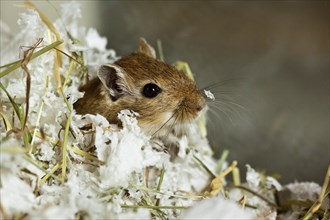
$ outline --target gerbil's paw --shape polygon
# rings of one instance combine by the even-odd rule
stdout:
[[[164,143],[162,141],[158,139],[152,139],[151,141],[152,145],[152,149],[158,152],[163,152],[168,153],[168,150]]]
[[[173,142],[167,142],[169,141],[164,142],[163,140],[159,139],[152,139],[151,144],[152,142],[152,149],[158,152],[162,152],[166,153],[170,155],[171,159],[172,160],[176,158],[179,151],[179,145],[177,141]]]
[[[179,138],[173,135],[169,135],[165,137],[167,138],[166,139],[162,138],[160,139],[156,139],[156,138],[152,140],[153,145],[153,149],[157,151],[166,153],[170,155],[170,160],[173,161],[178,157],[179,149],[180,145],[179,144]]]

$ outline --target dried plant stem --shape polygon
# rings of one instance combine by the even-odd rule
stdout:
[[[19,107],[17,104],[5,88],[1,82],[0,83],[0,87],[6,94],[12,105],[17,116],[20,121],[22,121],[20,108]]]
[[[63,41],[57,41],[43,48],[32,54],[30,61],[49,51],[55,47],[63,43]],[[12,63],[11,64],[8,68],[1,72],[0,73],[0,78],[6,75],[20,67],[22,62],[23,62],[23,59],[16,61]],[[8,64],[9,65],[4,65],[6,66],[10,65]]]
[[[85,157],[91,160],[98,161],[96,162],[104,163],[98,159],[98,158],[93,155],[78,148],[73,146],[68,146],[69,150],[70,149],[77,154]]]
[[[231,172],[233,171],[233,170],[237,165],[238,164],[237,161],[233,161],[231,165],[218,176],[217,175],[216,179],[221,179],[223,178]]]
[[[23,139],[24,145],[27,149],[27,146],[29,146],[29,133],[27,129],[25,129],[24,122],[25,121],[24,116],[24,109],[21,107],[19,107],[12,97],[10,95],[1,82],[0,83],[0,87],[6,94],[12,105],[19,120],[20,121],[21,129],[23,132]]]
[[[190,68],[188,63],[180,61],[178,61],[174,63],[174,65],[176,68],[177,69],[181,72],[183,73],[189,78],[194,81],[194,76]]]
[[[122,208],[137,208],[154,209],[187,209],[191,207],[187,206],[159,206],[143,205],[121,205]]]
[[[42,100],[40,106],[38,113],[37,120],[35,126],[38,127],[39,125],[40,120],[42,111],[43,109],[44,104],[44,100]],[[31,141],[29,153],[31,154],[33,150],[33,146],[35,139],[37,130],[35,129],[32,136],[32,141]],[[47,94],[48,90],[49,77],[47,75],[46,77],[46,84],[44,93],[44,97]]]
[[[241,185],[240,177],[240,173],[238,168],[236,167],[235,167],[232,172],[233,177],[233,181],[234,185]]]
[[[229,154],[229,151],[226,149],[224,150],[223,151],[217,165],[216,169],[216,173],[220,173],[225,162]]]
[[[244,209],[246,205],[247,197],[246,195],[243,195],[241,199],[238,201],[242,206],[243,210]]]
[[[28,63],[29,63],[34,52],[34,51],[37,47],[43,40],[43,38],[39,38],[36,43],[31,46],[27,51],[24,51],[24,56],[21,66],[24,71],[26,75],[26,96],[25,100],[26,100],[25,114],[21,129],[24,130],[23,138],[25,147],[28,148],[30,148],[29,139],[29,134],[27,130],[25,128],[27,122],[29,111],[30,89],[31,91],[31,76],[27,67]]]
[[[216,176],[207,166],[204,162],[195,155],[194,156],[194,157],[198,162],[207,172],[211,177],[211,178],[215,178]]]
[[[51,31],[55,34],[57,42],[61,40],[61,38],[60,34],[53,24],[46,15],[37,8],[33,3],[28,0],[25,0],[24,5],[27,9],[28,8],[35,10],[38,14],[41,19],[48,28]],[[56,56],[58,61],[59,66],[62,66],[62,56],[58,51]],[[63,50],[63,45],[60,45],[59,48],[61,50]]]
[[[82,66],[84,66],[84,64],[79,61],[72,56],[65,52],[57,48],[54,48],[54,49],[63,54],[69,58],[73,60],[77,63],[81,65]]]
[[[71,61],[69,70],[68,71],[64,82],[64,84],[57,88],[61,90],[60,91],[64,101],[65,101],[67,108],[69,111],[69,115],[67,119],[64,131],[64,134],[62,148],[62,183],[64,183],[66,177],[67,159],[67,151],[68,139],[68,135],[70,130],[70,126],[72,117],[73,109],[72,111],[72,106],[68,101],[66,97],[64,92],[68,81],[69,76],[70,76],[73,64],[73,62]],[[59,67],[58,65],[55,65],[55,69]]]
[[[72,115],[72,109],[65,96],[63,89],[61,89],[61,94],[66,104],[69,111],[69,115],[67,119],[64,131],[64,134],[62,148],[62,178],[61,180],[63,184],[64,182],[66,177],[67,159],[67,151],[68,137]]]
[[[21,147],[22,146],[7,146],[5,147],[1,147],[0,149],[0,153],[10,153],[17,154],[26,153],[27,151],[26,149]]]
[[[163,163],[162,166],[162,167],[159,181],[157,187],[157,191],[160,191],[161,189],[162,184],[165,172],[165,168]],[[159,206],[160,201],[159,197],[156,201],[155,205],[158,206]]]
[[[31,46],[28,50],[24,52],[24,57],[22,62],[21,65],[22,68],[26,74],[26,103],[25,116],[23,126],[24,128],[26,124],[29,111],[29,100],[31,81],[31,76],[27,67],[27,64],[30,62],[32,55],[37,47],[43,40],[43,38],[39,38],[36,43]]]
[[[163,181],[163,179],[165,172],[165,168],[163,163],[162,167],[159,181],[157,187],[157,191],[160,191],[161,190],[161,186]]]
[[[15,61],[7,64],[5,64],[1,66],[0,65],[0,69],[11,66],[15,64],[19,63],[19,61]]]
[[[158,39],[157,42],[158,51],[159,55],[159,59],[163,62],[164,62],[164,56],[163,52],[162,43],[160,39]]]
[[[24,5],[27,9],[28,8],[35,10],[39,15],[39,16],[44,23],[48,28],[49,30],[55,34],[57,42],[61,40],[61,37],[58,31],[52,23],[45,14],[42,13],[33,3],[28,0],[25,0]],[[58,51],[55,51],[54,60],[54,74],[56,82],[57,88],[57,92],[60,93],[61,87],[62,85],[59,71],[59,67],[61,67],[63,62],[62,54]],[[63,45],[58,45],[59,49],[59,50],[63,50]]]
[[[36,161],[30,157],[26,155],[25,154],[24,159],[29,162],[42,171],[46,174],[48,173],[44,168],[39,165],[37,161]],[[60,181],[59,177],[58,177],[53,174],[49,175],[51,176],[57,180]]]
[[[317,212],[321,207],[324,200],[330,193],[330,187],[329,183],[330,179],[330,165],[327,170],[327,171],[322,187],[318,200],[312,205],[303,218],[303,220],[307,220],[312,218],[313,214]]]
[[[149,177],[149,173],[150,171],[148,165],[145,170],[145,184],[148,189]]]
[[[72,61],[71,60],[68,71],[66,75],[65,80],[63,84],[63,90],[64,92],[67,86],[68,81],[72,71],[73,66],[74,68],[75,63]]]
[[[326,209],[323,215],[323,218],[320,220],[329,220],[330,218],[330,210],[328,209]]]
[[[330,178],[330,165],[329,165],[322,187],[319,197],[318,201],[322,203],[326,195],[326,192],[328,188],[330,191],[330,184],[329,186]]]
[[[186,195],[188,196],[182,195],[170,194],[159,191],[158,190],[145,187],[138,186],[134,186],[135,188],[149,192],[154,193],[160,194],[163,195],[170,196],[174,198],[184,199],[188,199],[201,200],[205,198],[204,196],[200,195]]]
[[[219,175],[211,181],[210,185],[211,191],[209,192],[205,192],[205,196],[206,195],[214,196],[218,194],[223,187],[222,179],[231,172],[233,171],[233,170],[237,165],[237,161],[233,161],[231,165]]]
[[[12,128],[12,126],[9,120],[3,112],[0,112],[0,114],[3,119],[6,129],[7,132],[11,130]]]
[[[281,208],[274,203],[269,200],[263,196],[252,190],[248,188],[241,185],[237,186],[233,186],[236,188],[238,188],[248,192],[258,197],[273,207],[277,208],[275,209],[279,209]]]
[[[50,171],[51,172],[49,172],[43,177],[42,177],[38,183],[38,186],[40,186],[44,183],[45,183],[48,178],[53,175],[54,172],[59,168],[60,164],[60,162],[56,164]]]
[[[60,93],[61,93],[62,88],[61,77],[59,71],[59,60],[56,52],[54,55],[54,68],[53,70],[56,83],[57,87],[57,92]]]
[[[68,145],[67,147],[75,153],[79,155],[83,156],[87,158],[98,162],[103,163],[102,161],[101,161],[95,156],[91,154],[76,147]],[[63,146],[63,143],[61,141],[57,140],[58,141],[50,142],[50,143],[55,146],[57,145],[62,146]],[[35,130],[33,131],[36,132],[36,137],[41,138],[43,138],[43,136],[39,131]],[[50,140],[50,137],[48,136],[44,136],[45,140],[48,141]]]

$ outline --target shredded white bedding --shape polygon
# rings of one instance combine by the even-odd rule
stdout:
[[[62,78],[64,97],[58,93],[54,71],[54,48],[31,61],[27,65],[31,78],[31,86],[28,119],[26,126],[29,132],[28,141],[24,141],[25,131],[21,129],[21,122],[14,112],[13,105],[4,90],[0,89],[1,106],[0,135],[1,140],[0,219],[19,218],[23,216],[29,219],[148,219],[155,218],[160,219],[175,218],[198,219],[205,218],[212,219],[253,219],[257,218],[276,219],[277,209],[257,196],[235,187],[224,189],[226,182],[224,177],[221,181],[223,186],[216,197],[208,198],[206,191],[216,190],[207,188],[213,178],[225,170],[228,166],[223,166],[220,173],[216,173],[217,162],[213,157],[211,148],[206,138],[198,133],[180,138],[178,156],[173,161],[168,153],[158,150],[156,143],[140,131],[134,112],[125,109],[118,116],[123,125],[123,129],[111,124],[101,115],[76,115],[71,105],[85,94],[78,91],[84,69],[73,59],[63,55],[63,63],[59,71]],[[63,41],[63,51],[68,54],[83,54],[81,62],[88,67],[89,78],[95,77],[96,70],[101,64],[114,62],[117,58],[115,52],[107,47],[107,39],[100,36],[95,29],[82,27],[77,23],[81,16],[79,3],[72,2],[63,4],[60,18],[53,23]],[[54,42],[55,38],[36,11],[28,10],[21,14],[18,23],[21,27],[20,33],[14,35],[5,24],[1,21],[1,66],[16,60],[20,46],[33,45],[39,37],[43,39],[36,51]],[[1,83],[16,103],[25,109],[26,86],[25,74],[20,67],[1,78]],[[268,177],[264,185],[260,174],[248,165],[247,186],[274,202],[273,189],[281,190],[281,186],[273,177]],[[292,184],[287,187],[293,192],[299,188],[299,195],[303,195],[304,184],[297,185]],[[305,188],[316,193],[320,193],[320,188],[316,183]],[[209,91],[204,92],[213,101],[215,96]]]

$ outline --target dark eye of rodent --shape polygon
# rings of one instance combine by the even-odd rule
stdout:
[[[143,88],[142,93],[145,97],[149,98],[153,98],[157,96],[161,91],[161,90],[157,85],[152,83],[150,83],[146,84]]]

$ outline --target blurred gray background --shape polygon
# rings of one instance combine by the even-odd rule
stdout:
[[[100,33],[108,38],[108,47],[115,49],[118,55],[122,56],[136,50],[138,39],[144,36],[155,48],[157,39],[161,39],[166,62],[172,63],[179,59],[188,62],[200,87],[208,86],[216,82],[225,82],[220,86],[212,89],[218,101],[226,102],[218,105],[217,114],[210,114],[209,131],[209,139],[217,154],[221,154],[223,149],[230,149],[230,160],[237,159],[244,174],[246,163],[254,167],[266,170],[268,174],[279,173],[282,177],[280,182],[285,183],[296,180],[322,182],[330,162],[329,131],[329,1],[156,1],[81,1],[83,8],[83,19],[81,24],[97,28]],[[1,19],[13,23],[17,15],[8,9],[12,7],[7,1],[1,1]],[[50,17],[57,18],[47,2],[35,2],[44,10],[49,10]],[[52,1],[57,7],[62,1]]]

